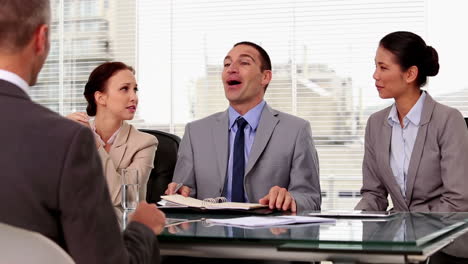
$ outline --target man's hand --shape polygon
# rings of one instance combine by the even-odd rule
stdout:
[[[131,216],[130,221],[140,222],[148,227],[153,230],[156,235],[160,234],[164,228],[166,219],[165,214],[157,208],[155,204],[149,204],[145,201],[141,201],[138,205],[136,209]]]
[[[165,189],[165,194],[168,195],[176,194],[177,193],[182,195],[183,196],[188,197],[190,194],[191,190],[192,189],[186,186],[181,186],[176,192],[176,188],[178,184],[174,182],[171,182],[168,186],[166,190]]]
[[[270,189],[269,193],[259,200],[259,203],[265,205],[269,205],[269,208],[272,209],[276,208],[276,209],[285,211],[287,210],[291,210],[292,212],[296,212],[297,208],[295,200],[287,190],[287,189],[279,187],[280,186],[275,186]]]
[[[168,228],[168,232],[172,234],[174,234],[185,231],[185,230],[189,230],[190,226],[190,223],[188,223],[184,222],[186,223],[181,223],[177,225],[169,226]]]

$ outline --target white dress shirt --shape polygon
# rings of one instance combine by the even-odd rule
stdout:
[[[103,148],[108,144],[110,145],[113,144],[113,143],[117,137],[122,127],[122,126],[114,132],[112,136],[106,141],[108,142],[104,142],[100,135],[96,132],[96,129],[94,120],[90,120],[89,123],[95,137]]]
[[[417,102],[403,119],[403,127],[401,127],[395,103],[391,109],[388,118],[388,122],[392,127],[390,155],[390,164],[392,171],[404,197],[406,198],[406,187],[407,175],[410,161],[420,124],[421,115],[424,103],[427,94],[423,91]]]

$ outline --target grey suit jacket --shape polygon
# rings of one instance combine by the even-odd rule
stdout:
[[[317,153],[312,139],[310,126],[307,121],[285,113],[277,111],[265,105],[260,120],[245,171],[244,184],[245,192],[250,202],[256,202],[268,193],[271,187],[278,186],[288,189],[296,201],[299,210],[319,210],[321,205],[321,195],[319,179],[319,169]],[[224,193],[225,182],[227,177],[229,139],[228,110],[212,115],[200,120],[187,124],[183,138],[179,148],[178,159],[174,174],[174,181],[183,183],[192,188],[192,196],[201,199],[220,196]]]
[[[386,210],[388,206],[387,194],[390,194],[395,210],[400,211],[444,212],[461,211],[468,211],[468,131],[462,115],[459,111],[436,102],[428,93],[424,103],[419,130],[410,160],[407,179],[406,200],[402,194],[393,175],[390,165],[390,146],[392,129],[387,120],[391,106],[374,114],[368,119],[365,138],[365,153],[363,163],[363,186],[361,190],[362,198],[356,207],[358,209],[380,211]]]
[[[157,238],[149,228],[139,223],[131,223],[125,231],[123,238],[113,209],[91,130],[77,123],[67,119],[37,104],[33,103],[23,90],[8,82],[0,80],[0,122],[3,126],[0,130],[0,173],[1,177],[0,192],[0,221],[11,225],[38,232],[50,238],[66,250],[77,263],[154,263],[154,258],[158,259]]]

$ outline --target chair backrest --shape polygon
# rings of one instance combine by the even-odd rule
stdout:
[[[160,201],[160,197],[166,189],[168,184],[172,181],[173,173],[176,165],[178,148],[181,139],[176,135],[156,130],[140,129],[140,131],[153,135],[157,138],[159,142],[155,157],[153,170],[151,172],[147,185],[147,202],[154,203]]]
[[[69,255],[58,245],[48,238],[39,233],[16,227],[6,224],[0,222],[0,255],[1,263],[21,263],[50,264],[71,264],[75,263]]]
[[[464,118],[468,128],[468,117],[466,117]]]

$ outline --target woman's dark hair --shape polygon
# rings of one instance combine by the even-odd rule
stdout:
[[[427,81],[427,76],[436,76],[439,70],[438,53],[433,47],[427,45],[421,37],[413,33],[404,31],[398,31],[389,34],[382,38],[379,45],[394,54],[399,65],[405,71],[412,66],[416,66],[418,69],[418,75],[416,81],[418,86],[424,86]]]
[[[135,73],[133,68],[121,62],[107,62],[100,65],[92,71],[89,77],[88,81],[85,86],[84,95],[88,103],[86,111],[89,116],[95,116],[97,111],[97,107],[94,96],[95,92],[104,92],[106,85],[107,81],[117,72],[123,70],[130,70],[134,75]]]

